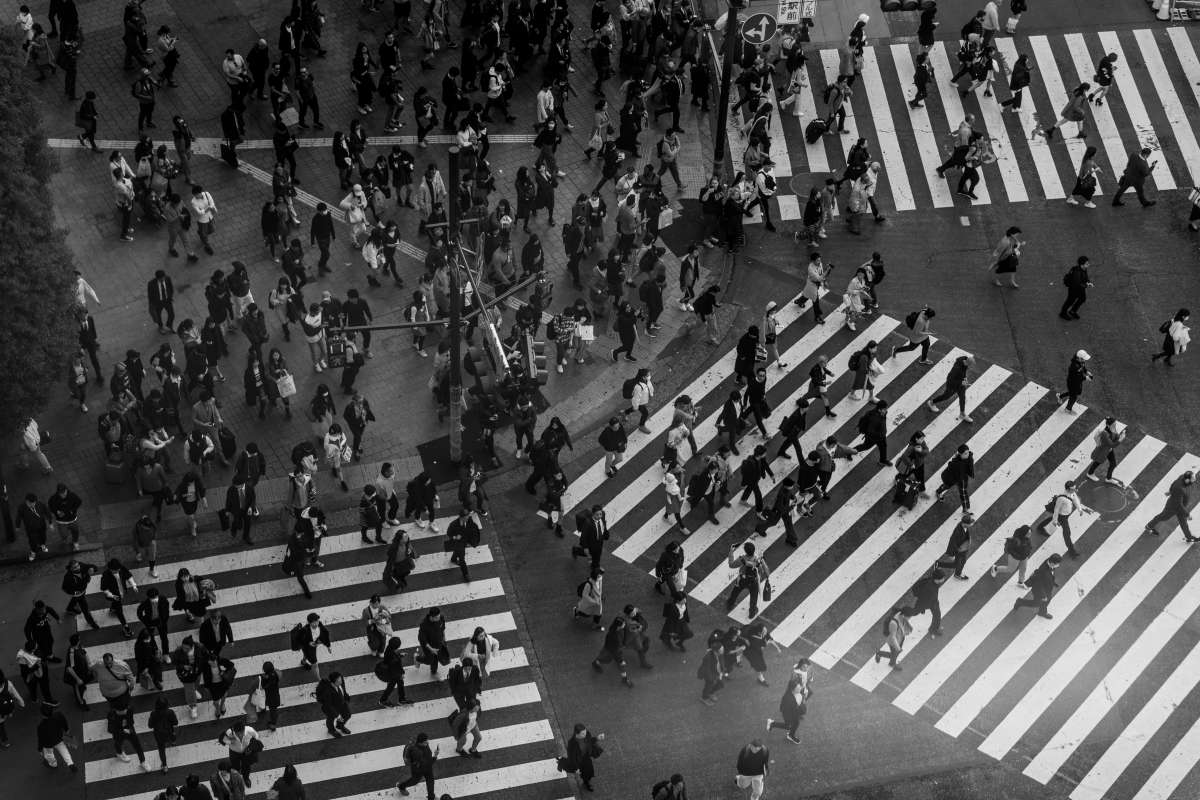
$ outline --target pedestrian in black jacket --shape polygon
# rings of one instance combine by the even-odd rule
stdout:
[[[70,732],[70,726],[64,714],[57,709],[57,704],[49,703],[41,703],[41,718],[36,728],[37,748],[42,754],[46,767],[57,768],[59,758],[74,772],[78,772],[78,766],[73,760],[68,747],[63,740]]]
[[[619,417],[614,416],[610,418],[607,425],[599,434],[599,443],[605,452],[605,477],[611,477],[616,474],[618,466],[624,459],[624,452],[627,446],[627,435]]]
[[[152,278],[147,284],[147,295],[150,317],[162,334],[170,334],[173,328],[175,317],[175,311],[173,306],[174,288],[173,282],[169,275],[163,270],[157,270]],[[165,322],[162,317],[165,312],[166,316]]]
[[[130,572],[118,559],[114,558],[109,560],[104,571],[101,575],[100,584],[101,591],[109,602],[109,610],[121,623],[124,636],[129,639],[133,634],[124,613],[124,597],[126,590],[136,591],[137,587]]]
[[[95,566],[70,559],[60,587],[70,598],[65,610],[66,614],[81,614],[93,630],[99,628],[91,614],[87,599],[87,589],[91,576],[99,572]]]
[[[1070,321],[1080,318],[1079,309],[1087,300],[1087,289],[1092,286],[1088,269],[1090,260],[1084,255],[1077,258],[1077,264],[1071,267],[1062,280],[1068,292],[1059,314],[1060,318]]]
[[[932,620],[929,631],[930,636],[942,636],[939,594],[940,587],[949,579],[949,573],[941,568],[935,568],[930,575],[924,577],[917,582],[913,588],[915,599],[914,603],[901,609],[905,617],[911,617],[929,610],[932,614]]]
[[[576,524],[580,539],[578,545],[573,546],[572,551],[573,559],[582,556],[589,556],[591,560],[591,569],[599,568],[603,551],[604,543],[609,537],[605,513],[601,505],[592,505],[590,512],[581,513],[576,515]]]
[[[753,493],[754,499],[754,507],[757,514],[761,516],[763,509],[763,495],[759,485],[764,478],[775,478],[766,455],[766,445],[756,445],[752,455],[743,460],[739,470],[742,488],[741,503],[746,506],[750,505],[749,498]]]
[[[1062,559],[1061,555],[1054,553],[1049,556],[1033,573],[1028,580],[1028,584],[1033,596],[1029,598],[1017,598],[1014,603],[1014,610],[1024,607],[1038,607],[1038,616],[1051,620],[1054,616],[1048,612],[1048,604],[1057,585],[1055,577],[1055,572]]]
[[[24,633],[26,640],[32,641],[35,646],[34,653],[41,658],[50,663],[58,663],[63,660],[53,656],[54,635],[51,620],[56,623],[61,623],[61,619],[58,613],[41,600],[36,600],[33,608],[24,625]]]
[[[891,466],[891,462],[888,458],[887,449],[887,420],[886,415],[888,404],[885,400],[880,400],[861,417],[858,424],[859,433],[863,435],[864,441],[853,448],[858,452],[864,452],[874,447],[878,448],[880,465]],[[827,417],[831,415],[826,405],[826,411]]]
[[[409,778],[397,784],[397,789],[402,796],[409,796],[408,787],[414,786],[422,782],[426,784],[427,793],[430,799],[435,797],[435,785],[434,768],[440,749],[431,750],[428,741],[428,735],[423,732],[417,735],[415,740],[404,747],[402,754],[403,761],[409,767],[411,774]]]
[[[578,773],[586,790],[594,792],[591,782],[595,775],[594,759],[599,757],[604,751],[600,743],[604,740],[605,734],[592,734],[583,723],[577,723],[566,745],[566,756],[559,760],[559,768],[568,773]]]
[[[1085,382],[1093,379],[1093,375],[1086,366],[1086,362],[1090,360],[1091,356],[1086,350],[1080,349],[1074,354],[1069,365],[1066,382],[1066,391],[1057,393],[1057,398],[1060,403],[1065,399],[1067,402],[1064,410],[1069,414],[1075,414],[1074,405],[1076,401],[1082,393]]]
[[[351,712],[349,703],[350,697],[343,678],[340,672],[334,671],[328,677],[320,679],[315,691],[315,696],[325,718],[327,729],[331,736],[338,738],[351,733],[346,724],[351,716]]]
[[[472,658],[464,656],[459,664],[451,668],[448,673],[448,681],[450,690],[458,708],[464,709],[476,701],[482,689],[482,677]]]
[[[969,485],[974,476],[974,467],[973,454],[966,443],[959,445],[955,455],[947,464],[941,474],[941,483],[936,491],[937,500],[941,501],[951,488],[957,488],[962,506],[964,511],[969,510]]]
[[[418,644],[420,648],[420,654],[417,659],[421,663],[427,664],[430,668],[432,675],[436,676],[440,665],[449,664],[449,653],[446,642],[445,634],[446,622],[438,607],[432,607],[418,626]]]
[[[220,609],[210,607],[199,629],[199,640],[201,645],[215,657],[219,657],[224,647],[235,642],[230,622]]]
[[[401,705],[412,705],[406,696],[404,681],[403,653],[401,649],[401,641],[399,637],[391,636],[388,641],[381,660],[375,669],[376,677],[385,683],[385,688],[378,700],[379,704],[386,707],[395,707],[390,698],[394,689],[398,692],[398,700]]]
[[[161,595],[157,588],[151,587],[146,590],[145,599],[137,606],[136,615],[143,626],[158,633],[160,640],[161,648],[164,653],[170,651],[168,644],[168,621],[170,614],[169,602],[166,597]]]

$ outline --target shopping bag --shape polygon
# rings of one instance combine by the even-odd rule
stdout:
[[[286,373],[276,380],[277,389],[281,398],[287,398],[296,394],[296,387],[294,378],[290,373]]]

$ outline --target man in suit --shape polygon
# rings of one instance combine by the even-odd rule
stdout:
[[[173,304],[174,288],[172,280],[165,271],[160,269],[155,272],[154,278],[147,282],[147,293],[150,317],[158,327],[160,334],[171,334],[175,316]],[[162,315],[165,310],[166,316],[165,325],[162,319]]]
[[[349,702],[350,696],[340,672],[335,671],[318,683],[315,694],[317,700],[325,717],[327,729],[331,736],[338,738],[351,733],[346,724],[351,715]]]
[[[464,657],[459,664],[450,669],[448,675],[449,686],[453,697],[458,707],[463,710],[476,701],[482,687],[482,680],[480,672],[471,657]]]
[[[1157,201],[1147,199],[1144,192],[1145,181],[1151,174],[1157,163],[1152,164],[1148,162],[1148,158],[1152,151],[1148,147],[1130,154],[1127,165],[1120,179],[1112,201],[1112,206],[1124,206],[1120,199],[1126,190],[1133,188],[1142,206],[1147,207],[1155,205]]]
[[[578,514],[576,518],[577,529],[580,537],[579,545],[573,547],[572,552],[573,558],[583,555],[589,555],[591,559],[591,565],[593,569],[599,567],[603,549],[604,542],[609,536],[605,514],[602,505],[593,505],[590,514]]]
[[[236,538],[240,528],[244,542],[248,545],[252,544],[250,536],[253,521],[258,512],[254,487],[248,484],[245,476],[238,472],[226,493],[225,505],[220,514],[222,529],[231,531],[231,537]]]

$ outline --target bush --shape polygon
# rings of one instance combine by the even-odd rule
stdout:
[[[24,416],[35,416],[43,410],[49,398],[58,397],[65,386],[68,356],[77,346],[77,322],[73,313],[75,272],[73,257],[65,242],[65,232],[57,227],[49,184],[58,162],[49,148],[38,108],[32,98],[29,68],[25,66],[19,37],[11,32],[0,35],[0,298],[4,299],[0,319],[0,407],[9,427]]]

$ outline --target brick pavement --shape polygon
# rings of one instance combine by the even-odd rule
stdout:
[[[258,216],[270,193],[260,183],[274,162],[270,148],[239,150],[247,169],[236,173],[217,160],[199,155],[193,161],[194,178],[213,194],[220,210],[212,243],[216,252],[193,266],[165,254],[164,233],[145,220],[136,223],[133,243],[119,243],[103,155],[73,145],[71,123],[75,105],[61,97],[60,77],[45,86],[41,104],[47,131],[60,149],[61,168],[53,183],[59,217],[81,270],[99,294],[101,305],[94,309],[106,379],[127,348],[139,349],[146,361],[163,340],[146,311],[144,285],[155,269],[166,269],[175,281],[177,321],[190,317],[201,323],[206,313],[203,288],[213,270],[224,269],[236,258],[249,266],[254,296],[261,304],[280,273],[262,244]],[[244,53],[258,34],[267,39],[274,55],[280,6],[266,0],[223,1],[198,5],[168,2],[146,6],[151,34],[165,23],[180,37],[179,88],[159,90],[155,143],[169,142],[170,116],[183,112],[202,141],[198,151],[210,152],[219,134],[218,117],[229,96],[218,69],[226,45]],[[416,458],[416,445],[444,434],[432,402],[403,388],[427,383],[430,363],[412,352],[406,332],[376,335],[374,353],[356,382],[379,417],[365,436],[367,460]],[[85,530],[94,532],[102,520],[125,520],[133,485],[111,486],[102,482],[102,448],[95,427],[101,392],[92,391],[92,414],[80,415],[64,396],[54,397],[41,419],[56,437],[45,449],[57,472],[48,480],[21,473],[8,476],[14,498],[31,489],[45,496],[60,479],[85,497]],[[87,37],[79,71],[79,91],[97,90],[100,115],[99,137],[128,150],[135,136],[136,106],[127,89],[135,74],[121,70],[120,9],[96,2],[80,2],[81,22]],[[354,43],[362,39],[375,48],[383,17],[361,13],[355,4],[328,8],[324,42],[330,56],[306,62],[316,76],[327,134],[343,127],[356,113],[346,74]],[[301,413],[288,423],[277,412],[261,423],[245,405],[241,390],[244,344],[236,333],[221,367],[228,380],[217,387],[224,415],[241,442],[254,439],[267,456],[270,474],[281,473],[293,445],[311,432]],[[597,422],[596,399],[614,394],[629,370],[612,365],[605,356],[615,339],[599,326],[594,351],[602,356],[561,376],[554,373],[545,391],[551,410],[575,429]],[[577,83],[585,92],[569,101],[568,114],[578,127],[565,135],[558,162],[565,173],[556,196],[561,207],[597,181],[600,167],[581,156],[591,119],[590,58],[577,58]],[[531,106],[538,79],[536,70],[518,77],[514,107],[522,119],[510,126],[498,125],[490,157],[500,197],[514,198],[512,179],[520,165],[532,163],[532,145],[501,142],[501,134],[514,134],[523,141],[531,131]],[[311,287],[340,295],[358,284],[379,322],[396,321],[411,289],[366,289],[359,259],[342,234],[334,245],[334,273]],[[342,197],[326,148],[301,147],[297,169],[305,193],[334,205]],[[272,320],[270,345],[279,347],[296,373],[299,391],[295,403],[306,403],[318,382],[330,383],[340,404],[336,374],[312,375],[303,342],[284,343]],[[550,229],[543,214],[531,227],[543,238],[547,266],[555,285],[555,307],[573,301],[558,229]],[[434,70],[421,75],[411,42],[404,42],[401,72],[407,96],[422,82],[440,97],[440,78],[458,56],[453,50],[439,54]],[[689,106],[684,119],[687,192],[677,198],[694,197],[703,179],[704,151],[696,137],[705,126]],[[641,361],[650,364],[688,320],[673,304],[669,293],[660,337],[638,344]],[[246,112],[248,145],[267,145],[270,133],[266,103],[259,101]],[[397,219],[411,255],[421,256],[415,211],[391,208],[383,216]],[[445,164],[444,138],[425,150],[413,150],[420,168],[429,161]],[[404,258],[399,269],[411,288],[422,268],[417,258]],[[704,265],[714,276],[724,268],[720,255],[709,252]],[[218,469],[208,480],[217,492],[230,476]],[[669,257],[668,289],[675,292],[677,260]],[[380,111],[364,120],[369,134],[380,129]],[[642,135],[648,154],[658,136],[653,129]],[[576,10],[578,29],[586,30],[586,8]],[[369,162],[380,151],[381,140],[368,147]],[[301,206],[303,240],[310,214]],[[415,128],[411,115],[405,114],[405,135]],[[590,271],[600,249],[580,267]],[[99,513],[108,502],[121,504]]]

